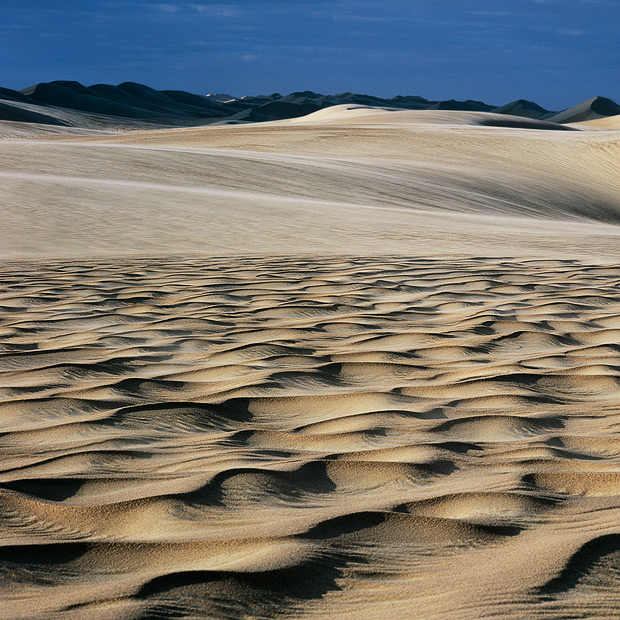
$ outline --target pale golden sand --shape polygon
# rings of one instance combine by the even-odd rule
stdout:
[[[336,109],[300,120],[251,126],[140,132],[118,136],[42,138],[36,127],[23,129],[30,139],[0,141],[1,224],[0,313],[0,618],[370,618],[617,618],[620,613],[620,319],[620,134],[610,122],[577,132],[479,126],[493,115]]]

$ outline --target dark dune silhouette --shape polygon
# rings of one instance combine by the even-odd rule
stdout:
[[[442,101],[432,101],[419,96],[396,96],[389,99],[347,92],[334,95],[325,95],[309,91],[299,91],[284,95],[278,93],[238,98],[227,96],[204,96],[177,90],[156,90],[142,84],[127,82],[118,85],[98,84],[87,87],[75,81],[53,81],[32,86],[19,91],[0,88],[0,120],[87,127],[106,125],[116,119],[120,128],[131,126],[129,121],[164,126],[211,123],[226,120],[233,122],[262,122],[300,117],[330,106],[346,104],[410,110],[440,110],[489,112],[557,123],[570,123],[620,114],[620,106],[611,100],[603,97],[596,97],[559,112],[550,112],[534,102],[521,99],[499,107],[475,100],[460,101],[453,99]]]

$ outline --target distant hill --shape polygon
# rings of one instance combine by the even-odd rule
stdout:
[[[118,85],[96,84],[88,87],[74,81],[53,81],[32,86],[19,91],[0,88],[0,120],[78,127],[114,127],[123,128],[196,125],[223,122],[233,123],[270,121],[303,116],[330,106],[346,104],[410,110],[455,110],[497,113],[556,123],[571,123],[620,114],[620,105],[605,97],[596,97],[559,112],[548,111],[534,102],[521,99],[498,107],[474,100],[460,101],[456,100],[434,101],[418,96],[398,96],[388,99],[348,92],[334,95],[325,95],[307,90],[283,95],[276,93],[265,95],[236,98],[226,94],[200,95],[178,90],[155,90],[142,84],[127,82]]]
[[[520,99],[491,110],[496,113],[506,114],[536,119],[541,119],[550,114],[551,113],[534,102]]]

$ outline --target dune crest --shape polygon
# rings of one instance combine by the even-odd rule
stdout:
[[[474,100],[457,100],[431,101],[419,96],[396,96],[389,99],[353,93],[326,95],[310,91],[296,92],[284,96],[279,93],[268,95],[236,97],[222,94],[204,96],[177,90],[156,90],[145,85],[127,81],[118,85],[98,84],[87,86],[75,81],[58,80],[39,84],[17,91],[0,87],[0,120],[106,130],[114,126],[126,129],[230,123],[266,122],[300,117],[335,106],[358,106],[399,110],[429,110],[486,112],[559,123],[571,123],[620,114],[620,106],[608,98],[596,97],[559,112],[549,111],[532,101],[520,100],[497,106]]]

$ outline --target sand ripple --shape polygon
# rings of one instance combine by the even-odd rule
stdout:
[[[128,259],[122,262],[9,263],[1,270],[0,319],[0,585],[2,618],[120,618],[413,617],[491,617],[514,618],[617,617],[620,588],[620,362],[620,268],[561,260],[354,258],[302,259]]]

